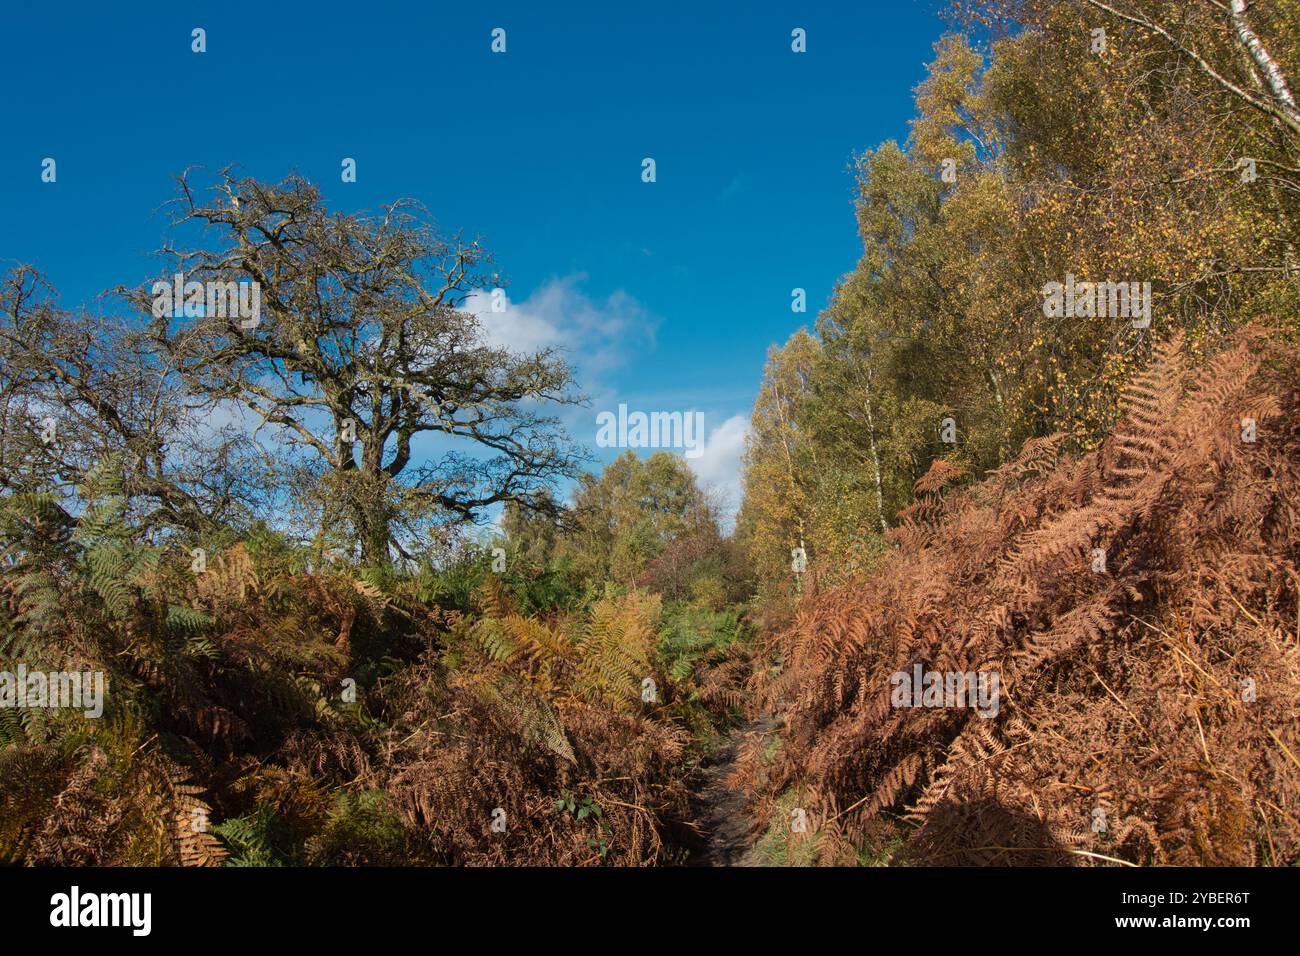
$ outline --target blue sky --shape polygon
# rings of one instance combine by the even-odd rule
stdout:
[[[294,169],[321,185],[328,205],[345,210],[373,209],[400,196],[419,199],[445,229],[481,234],[510,283],[512,327],[493,330],[512,342],[556,344],[568,350],[593,405],[570,424],[576,438],[593,444],[596,413],[625,401],[634,410],[701,410],[713,444],[695,465],[703,478],[733,495],[736,463],[767,348],[812,319],[859,254],[848,165],[854,152],[906,134],[914,89],[943,27],[933,0],[843,3],[340,3],[324,0],[309,4],[239,3],[19,4],[6,11],[7,44],[0,71],[5,133],[0,154],[0,260],[28,262],[43,271],[71,306],[121,282],[132,286],[157,277],[159,263],[149,255],[169,234],[160,205],[172,196],[174,176],[187,166],[239,163],[247,174],[275,180]],[[340,182],[341,158],[357,159],[357,183]],[[807,289],[808,313],[791,313],[791,289]],[[41,183],[42,158],[57,159],[58,182]],[[191,53],[192,28],[207,30],[207,53]],[[791,52],[791,30],[806,29],[807,54]],[[506,29],[507,53],[489,50],[494,27]],[[656,160],[657,182],[640,181],[644,157]],[[598,461],[618,453],[592,447]]]

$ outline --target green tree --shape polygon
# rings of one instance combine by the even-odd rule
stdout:
[[[586,475],[575,495],[572,511],[572,528],[557,551],[591,580],[611,580],[629,586],[642,577],[648,566],[670,543],[708,528],[716,536],[717,520],[715,510],[698,487],[693,473],[679,456],[661,450],[643,460],[629,449],[608,465],[600,476]]]
[[[810,393],[812,376],[822,348],[817,339],[801,328],[783,347],[770,349],[762,383],[753,409],[743,464],[744,499],[737,520],[736,536],[762,582],[782,580],[790,570],[792,549],[810,546],[809,535],[818,451],[800,426],[800,410]]]

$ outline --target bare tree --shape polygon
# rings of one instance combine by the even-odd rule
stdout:
[[[206,203],[197,198],[187,174],[180,177],[177,224],[198,223],[217,235],[216,247],[182,251],[170,245],[162,253],[188,283],[252,282],[260,289],[260,316],[209,314],[178,320],[171,314],[153,318],[153,335],[189,388],[217,400],[236,402],[257,416],[257,430],[273,425],[283,448],[302,457],[321,482],[322,526],[345,521],[365,563],[387,563],[392,545],[406,555],[398,529],[416,527],[420,521],[471,520],[492,504],[514,501],[543,509],[551,499],[540,492],[557,476],[574,474],[580,455],[546,407],[575,402],[568,365],[551,350],[523,356],[487,343],[478,320],[462,308],[470,293],[493,283],[483,270],[491,260],[480,244],[438,234],[419,205],[400,200],[373,216],[327,212],[316,187],[294,175],[275,185],[239,177],[227,168]],[[139,305],[156,313],[147,290],[135,294]],[[434,439],[422,449],[414,444],[422,434]]]
[[[123,491],[144,532],[174,529],[201,535],[236,517],[255,492],[246,455],[249,444],[236,428],[222,428],[211,423],[212,400],[184,393],[174,371],[156,351],[143,326],[85,310],[68,311],[59,307],[53,288],[31,267],[19,266],[0,282],[0,488],[10,492],[48,492],[66,498],[91,468],[112,457],[123,478]]]

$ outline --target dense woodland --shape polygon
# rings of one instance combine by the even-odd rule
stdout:
[[[227,315],[156,315],[149,287],[112,289],[94,307],[67,309],[36,268],[13,268],[0,291],[0,670],[103,671],[110,687],[101,719],[62,709],[0,708],[0,859],[16,864],[199,865],[682,865],[708,858],[700,774],[729,743],[754,865],[1293,865],[1300,861],[1300,114],[1300,5],[1280,0],[975,0],[959,4],[917,94],[910,135],[856,156],[856,215],[863,248],[814,325],[771,349],[753,410],[736,528],[679,455],[625,453],[596,474],[561,422],[584,397],[562,355],[492,348],[465,300],[496,280],[492,258],[406,202],[367,215],[332,212],[304,179],[179,178],[159,274],[260,283],[263,319],[251,330]],[[960,708],[897,708],[889,675],[915,667],[1001,675],[1001,706],[991,718]],[[1067,278],[1152,283],[1151,320],[1047,313],[1043,288]],[[440,458],[417,453],[422,435],[446,439]]]

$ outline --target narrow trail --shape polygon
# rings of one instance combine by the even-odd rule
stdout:
[[[733,771],[739,748],[747,735],[754,732],[768,732],[778,727],[776,717],[764,716],[750,722],[733,732],[717,750],[702,760],[699,781],[693,799],[695,815],[704,836],[703,845],[689,858],[688,865],[702,867],[744,866],[746,856],[752,845],[749,823],[744,813],[745,801],[741,793],[728,787],[727,778]]]

